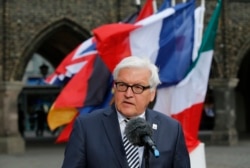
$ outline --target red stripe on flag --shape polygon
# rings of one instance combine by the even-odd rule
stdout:
[[[88,86],[88,81],[92,73],[94,67],[93,66],[94,62],[96,58],[96,55],[90,55],[92,56],[88,56],[88,61],[84,67],[70,80],[61,92],[54,103],[55,107],[55,108],[64,107],[83,107],[85,99],[87,94]]]
[[[97,49],[101,57],[111,72],[113,72],[114,67],[124,58],[132,55],[131,54],[131,53],[129,41],[129,33],[134,30],[140,27],[141,26],[135,26],[131,24],[126,24],[118,23],[116,24],[110,24],[102,26],[98,28],[94,29],[93,34],[94,32],[97,42]]]
[[[200,142],[198,138],[198,134],[201,117],[203,107],[203,103],[198,103],[200,104],[196,104],[185,110],[177,114],[171,116],[180,122],[183,128],[184,133],[187,147],[188,147],[188,151],[190,152],[197,147]]]
[[[60,133],[56,140],[56,143],[62,143],[67,142],[69,138],[73,128],[74,122],[76,118],[78,115],[78,113],[72,120],[70,123],[68,123]]]
[[[154,13],[153,4],[153,0],[147,0],[144,6],[140,12],[138,18],[137,16],[136,22],[141,20],[153,14]]]
[[[72,59],[75,54],[75,53],[78,49],[81,44],[79,45],[65,57],[65,58],[56,69],[55,72],[60,74],[64,74],[66,71],[66,66],[70,64],[72,61]]]

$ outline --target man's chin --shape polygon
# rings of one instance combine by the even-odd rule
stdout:
[[[125,116],[127,117],[131,117],[135,115],[135,110],[131,109],[121,109],[120,112],[121,113]]]

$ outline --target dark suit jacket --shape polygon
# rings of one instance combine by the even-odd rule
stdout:
[[[76,119],[73,130],[71,134],[69,142],[67,144],[65,151],[65,156],[62,167],[65,168],[128,168],[119,125],[116,112],[114,106],[101,110],[95,111],[90,114],[81,116]],[[153,129],[153,133],[152,138],[156,145],[160,153],[160,158],[155,158],[150,152],[149,163],[149,168],[190,168],[190,164],[189,155],[185,143],[181,126],[177,121],[161,113],[148,109],[146,111],[146,119],[149,123],[157,125],[157,129]],[[144,159],[141,167],[145,168]]]

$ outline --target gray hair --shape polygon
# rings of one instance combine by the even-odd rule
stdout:
[[[149,80],[149,85],[153,88],[151,89],[156,89],[156,88],[161,82],[159,78],[158,69],[156,65],[150,62],[150,60],[146,58],[142,58],[135,56],[130,56],[125,58],[119,63],[118,63],[113,72],[113,76],[114,80],[116,80],[118,76],[119,71],[124,68],[144,68],[148,69],[151,73],[151,76]]]

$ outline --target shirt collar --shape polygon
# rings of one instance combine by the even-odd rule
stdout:
[[[118,117],[119,124],[121,124],[121,122],[122,122],[127,118],[125,117],[116,109],[116,110]],[[145,110],[142,114],[136,117],[133,118],[135,118],[140,117],[145,119]]]

